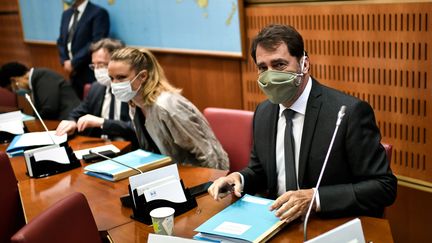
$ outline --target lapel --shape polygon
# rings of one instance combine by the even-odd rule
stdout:
[[[276,160],[276,145],[277,127],[279,111],[279,105],[272,104],[270,108],[270,112],[266,112],[268,115],[267,119],[264,120],[268,124],[264,124],[268,127],[262,131],[271,131],[269,136],[265,136],[269,139],[265,143],[269,145],[268,155],[269,155],[268,159],[267,168],[270,173],[269,179],[267,178],[269,186],[270,191],[269,192],[270,195],[276,195],[277,191],[277,183]]]
[[[305,170],[308,161],[308,157],[311,147],[311,143],[315,132],[316,126],[317,121],[322,103],[321,94],[321,85],[317,81],[312,78],[312,88],[308,99],[305,117],[303,129],[302,141],[301,143],[300,152],[299,165],[298,180],[300,188],[302,188]]]
[[[91,2],[88,2],[88,3],[81,16],[81,17],[78,22],[77,25],[75,32],[76,33],[78,33],[81,27],[87,23],[87,19],[89,19],[90,18],[93,7]],[[76,38],[74,37],[78,35],[74,35],[73,39],[75,39]]]
[[[129,112],[129,107],[128,103],[124,102],[121,102],[120,117],[121,120],[124,121],[130,121]]]
[[[100,85],[100,84],[95,82],[93,85],[98,85],[98,94],[100,93],[100,95],[95,95],[94,97],[91,97],[97,100],[95,102],[96,106],[96,110],[99,114],[100,117],[102,114],[102,109],[103,103],[105,99],[106,91],[106,86]],[[102,99],[98,98],[100,97],[104,97]]]
[[[62,33],[65,35],[63,36],[67,36],[69,31],[69,24],[73,15],[73,10],[74,9],[70,8],[69,9],[65,11],[64,16],[64,21],[62,25]]]

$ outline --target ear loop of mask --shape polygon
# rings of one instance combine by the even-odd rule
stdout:
[[[304,54],[303,56],[300,64],[301,68],[300,74],[296,74],[298,75],[298,79],[295,81],[295,85],[298,86],[301,84],[302,78],[304,75],[303,70],[304,72],[305,66],[306,54],[304,51],[303,55]]]

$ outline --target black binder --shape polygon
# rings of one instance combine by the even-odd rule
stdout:
[[[170,207],[175,209],[174,217],[180,215],[196,207],[197,205],[196,199],[191,194],[188,188],[185,188],[182,180],[180,180],[181,185],[183,189],[186,199],[186,201],[181,203],[177,203],[166,200],[162,200],[160,199],[147,202],[145,198],[144,194],[139,196],[138,197],[136,188],[132,193],[129,185],[129,191],[130,195],[134,194],[134,204],[132,205],[133,213],[131,216],[132,219],[139,221],[146,224],[151,225],[152,223],[150,213],[153,209],[161,207]]]
[[[74,169],[80,167],[81,165],[80,161],[76,157],[72,149],[67,142],[63,142],[65,143],[59,144],[59,147],[64,148],[68,157],[70,164],[64,164],[49,160],[41,160],[37,161],[33,155],[26,156],[26,160],[27,174],[31,177],[40,178],[56,174]],[[37,149],[43,149],[51,146],[46,146]]]

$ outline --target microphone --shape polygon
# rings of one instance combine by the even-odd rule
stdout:
[[[46,124],[44,122],[40,116],[39,113],[35,107],[32,101],[31,100],[30,96],[26,93],[25,96],[26,99],[31,106],[33,110],[37,116],[39,120],[43,126],[45,130],[49,136],[53,143],[53,144],[57,144],[52,136],[52,135],[47,128]]]
[[[316,195],[318,193],[318,189],[320,185],[323,174],[333,145],[339,126],[345,114],[346,106],[342,105],[338,113],[337,122],[336,120],[336,125],[330,144],[323,165],[316,185],[315,188],[312,199],[305,217],[304,224],[304,241],[307,241],[307,225],[308,221],[314,201],[315,201]]]
[[[141,174],[144,172],[139,169],[131,166],[130,166],[119,161],[102,154],[95,151],[89,150],[89,153],[97,155],[103,158],[111,161],[124,166],[128,168],[132,169],[140,173]],[[120,200],[123,206],[130,208],[133,208],[134,204],[134,201],[131,195],[127,194],[120,196]]]
[[[130,166],[119,161],[102,154],[95,151],[89,150],[90,155],[91,154],[95,154],[103,158],[111,161],[126,167],[134,170],[140,173],[141,174],[144,172],[139,169],[131,166]]]

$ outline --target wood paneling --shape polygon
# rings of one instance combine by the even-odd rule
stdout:
[[[378,4],[357,2],[359,3],[319,4],[284,4],[267,6],[263,5],[246,7],[247,40],[249,46],[252,39],[261,28],[271,23],[280,23],[293,25],[302,35],[305,41],[305,47],[310,56],[312,75],[323,83],[369,102],[374,109],[384,142],[394,145],[391,165],[395,173],[425,181],[432,182],[432,150],[428,149],[432,146],[431,121],[432,107],[430,103],[432,91],[431,84],[431,59],[432,33],[430,27],[430,14],[432,10],[432,3],[408,3]],[[250,57],[242,66],[243,80],[244,107],[252,110],[258,102],[265,98],[256,85],[256,69]]]
[[[386,209],[385,216],[389,221],[395,242],[429,242],[432,238],[432,233],[430,230],[430,221],[432,217],[432,212],[431,208],[432,202],[432,193],[417,190],[402,186],[398,186],[398,193],[396,202],[390,207]]]
[[[426,186],[432,182],[432,129],[431,120],[432,110],[430,102],[432,97],[431,70],[432,64],[431,60],[432,36],[430,19],[432,10],[432,2],[414,3],[379,3],[355,1],[356,2],[271,4],[246,5],[245,16],[247,47],[249,48],[252,39],[262,27],[272,23],[289,24],[295,27],[302,35],[310,58],[312,75],[322,83],[335,88],[369,102],[374,109],[384,142],[393,144],[391,167],[396,174],[417,179]],[[427,227],[432,211],[429,205],[432,203],[432,193],[413,189],[399,185],[397,201],[385,213],[390,222],[395,242],[425,242],[430,241],[432,233]],[[242,64],[243,104],[246,109],[253,110],[265,97],[256,85],[257,71],[250,57]]]
[[[175,86],[183,89],[183,95],[189,99],[201,110],[207,107],[220,107],[242,109],[241,68],[241,63],[238,59],[218,58],[202,56],[184,55],[161,53],[156,53],[157,58],[165,70],[167,77]]]

